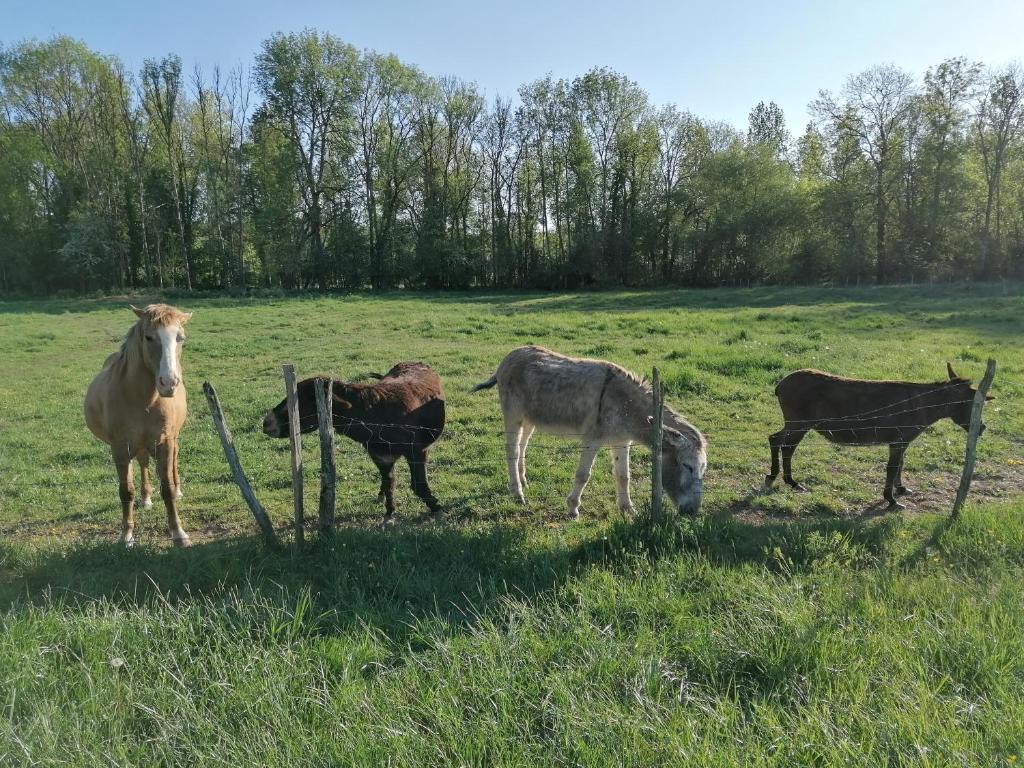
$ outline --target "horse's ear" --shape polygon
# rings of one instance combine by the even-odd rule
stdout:
[[[333,397],[334,405],[342,409],[352,409],[353,407],[352,403],[346,400],[339,395],[334,392]]]
[[[139,308],[134,305],[129,305],[131,309],[138,318],[143,318],[145,314],[145,310]]]
[[[948,376],[950,380],[955,380],[959,378],[953,369],[950,362],[947,361],[947,370]]]
[[[193,317],[193,312],[187,312],[181,314],[181,324],[183,325],[189,321]]]

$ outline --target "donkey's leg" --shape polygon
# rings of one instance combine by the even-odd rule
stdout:
[[[507,468],[510,490],[514,499],[521,504],[526,504],[519,473],[519,460],[523,430],[522,422],[505,418],[505,440]]]
[[[122,509],[122,534],[121,541],[127,546],[134,546],[134,510],[135,488],[130,455],[115,449],[113,453],[113,458],[118,477],[119,493]]]
[[[906,443],[893,443],[889,445],[889,459],[887,464],[886,481],[883,495],[885,500],[889,502],[889,509],[901,509],[905,506],[896,501],[893,491],[907,445]]]
[[[904,467],[905,451],[900,458],[900,462],[897,471],[895,486],[895,491],[896,495],[912,495],[914,490],[904,485],[903,481],[902,472]]]
[[[525,489],[528,485],[525,466],[525,456],[528,444],[536,428],[533,424],[525,425],[523,433],[520,443],[518,463],[518,472],[521,488]]]
[[[427,478],[427,452],[421,448],[415,446],[412,451],[407,457],[411,475],[411,486],[413,491],[428,507],[435,517],[440,517],[442,513],[441,505],[430,489]]]
[[[589,479],[594,461],[601,447],[598,443],[584,442],[578,467],[575,476],[575,484],[567,499],[568,513],[571,518],[579,518],[579,504],[582,493]]]
[[[783,476],[786,483],[796,490],[805,490],[805,487],[793,479],[792,475],[791,460],[797,446],[806,434],[806,430],[785,430],[781,442],[781,449],[783,468]]]
[[[770,472],[765,479],[765,487],[771,487],[779,473],[779,455],[785,430],[784,429],[769,436],[769,442],[771,454],[771,467]]]
[[[153,505],[152,498],[152,485],[149,470],[149,454],[145,451],[140,451],[136,458],[138,462],[140,469],[142,493],[143,499],[142,504],[145,509],[151,509]]]
[[[635,511],[630,496],[630,467],[629,463],[630,445],[628,444],[613,447],[611,450],[613,462],[613,473],[615,478],[617,503],[619,510],[624,514],[634,515]]]
[[[183,530],[177,508],[174,462],[176,455],[174,440],[170,439],[158,444],[153,452],[156,462],[161,494],[167,513],[168,530],[174,544],[178,546],[187,546],[191,543],[188,534]]]
[[[393,456],[370,453],[370,456],[380,473],[381,479],[380,491],[378,500],[383,500],[385,504],[385,516],[383,521],[385,525],[393,523],[395,509],[394,498],[395,482],[394,467],[397,457]]]

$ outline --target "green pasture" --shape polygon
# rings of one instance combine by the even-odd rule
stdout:
[[[576,294],[453,294],[169,299],[194,314],[184,351],[190,415],[181,437],[182,518],[195,543],[188,551],[169,548],[160,505],[137,512],[136,549],[119,547],[120,511],[109,451],[84,428],[81,400],[87,384],[135,319],[126,306],[156,297],[0,303],[0,765],[1008,765],[1024,760],[1024,295],[1020,285],[928,288],[686,290]],[[536,436],[527,455],[528,507],[513,504],[506,486],[500,412],[494,390],[468,395],[512,347],[527,343],[611,360],[642,374],[660,368],[668,401],[710,437],[703,512],[660,530],[645,525],[651,461],[644,448],[633,449],[633,496],[642,518],[625,520],[616,510],[608,455],[599,456],[576,523],[565,520],[564,504],[579,453],[572,441]],[[402,359],[428,361],[446,382],[449,426],[432,454],[431,484],[448,511],[443,523],[427,523],[400,464],[397,527],[380,530],[376,470],[358,445],[339,438],[338,529],[325,536],[309,530],[305,552],[265,552],[221,453],[200,385],[215,384],[252,485],[287,541],[292,489],[286,444],[260,432],[262,413],[284,396],[280,364],[293,362],[300,376],[326,372],[345,379],[384,370]],[[979,379],[989,356],[999,362],[969,506],[956,526],[945,523],[963,462],[965,433],[949,421],[934,426],[908,450],[905,478],[916,490],[905,513],[887,513],[881,503],[885,448],[838,448],[809,436],[794,457],[794,473],[811,491],[761,490],[769,459],[766,436],[782,425],[772,387],[790,369],[814,367],[859,377],[941,381],[948,359],[960,374]],[[315,518],[319,463],[316,436],[305,437],[306,507]]]

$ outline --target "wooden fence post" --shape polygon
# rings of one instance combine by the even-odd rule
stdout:
[[[295,539],[296,546],[301,549],[304,544],[304,517],[301,437],[295,373],[294,365],[284,363],[282,367],[286,388],[287,407],[289,415],[289,429],[294,507],[294,517]]]
[[[319,428],[321,467],[321,484],[319,504],[319,524],[321,531],[333,529],[335,506],[336,471],[334,452],[333,405],[333,379],[327,378],[323,381],[327,386],[321,386],[319,382],[315,388]]]
[[[662,453],[663,431],[663,393],[658,369],[654,367],[653,372],[653,401],[652,424],[652,464],[651,515],[652,521],[659,523],[663,521],[662,502],[662,492],[663,458]]]
[[[969,490],[975,464],[977,441],[980,435],[982,426],[982,412],[986,397],[995,375],[996,363],[995,359],[988,359],[986,371],[976,391],[972,408],[970,427],[968,433],[964,467],[950,519],[955,521],[959,516]]]
[[[232,436],[226,424],[215,389],[209,382],[204,382],[203,390],[228,463],[238,486],[258,525],[268,546],[275,550],[280,550],[281,546],[267,512],[257,499],[241,466]]]

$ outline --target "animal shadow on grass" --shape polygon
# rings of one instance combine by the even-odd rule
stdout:
[[[317,616],[317,633],[336,634],[373,628],[397,642],[413,642],[417,620],[442,621],[450,634],[468,631],[487,618],[499,620],[508,599],[556,597],[560,585],[594,567],[628,575],[640,559],[652,562],[687,552],[726,568],[757,561],[772,567],[784,560],[788,573],[811,567],[833,547],[858,556],[845,558],[858,567],[881,559],[894,523],[838,520],[752,525],[722,515],[707,515],[653,527],[643,520],[616,520],[579,543],[563,546],[552,540],[530,540],[526,526],[498,524],[472,528],[456,525],[398,528],[341,528],[313,539],[302,554],[272,554],[254,537],[194,544],[190,549],[140,547],[128,550],[115,543],[76,545],[68,549],[29,553],[0,546],[0,592],[0,609],[57,602],[63,610],[84,611],[105,600],[127,608],[161,602],[181,604],[200,601],[213,610],[250,599],[289,610],[299,595],[309,593],[309,615]],[[10,564],[25,557],[27,567],[10,569]],[[18,571],[17,580],[6,575]]]

